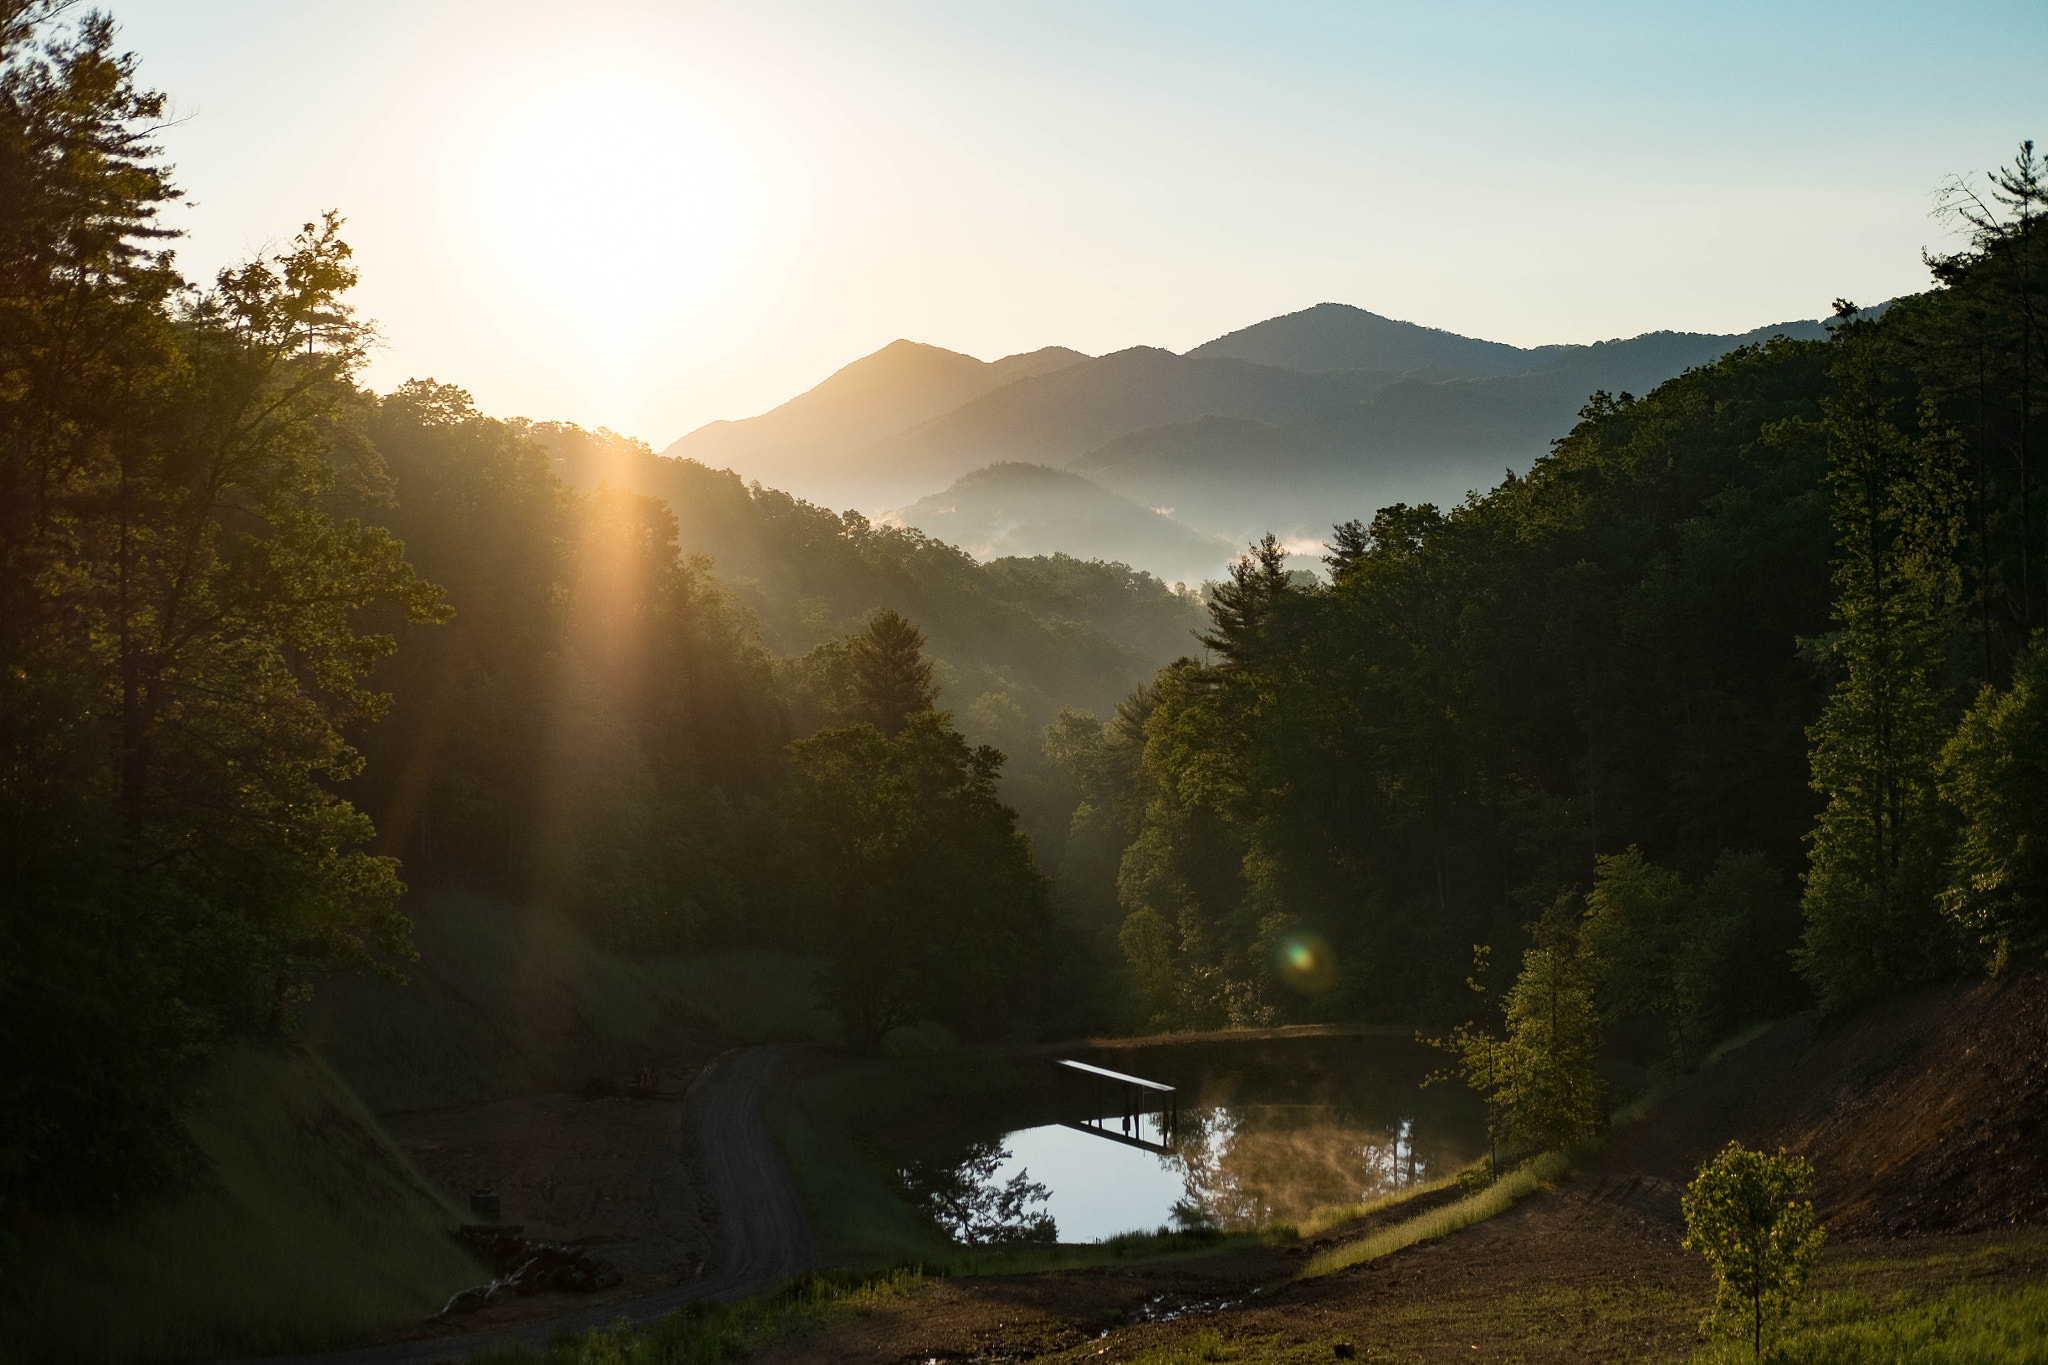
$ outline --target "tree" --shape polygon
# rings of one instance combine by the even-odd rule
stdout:
[[[1984,939],[1995,966],[2002,966],[2016,949],[2039,945],[2048,934],[2048,635],[2038,634],[2017,662],[2009,689],[1984,688],[1941,754],[1942,795],[1961,813],[1962,822],[1942,903],[1945,912]]]
[[[1502,1003],[1503,1029],[1499,1034],[1468,1021],[1432,1044],[1459,1057],[1459,1076],[1488,1103],[1489,1133],[1496,1152],[1501,1145],[1566,1150],[1596,1134],[1605,1125],[1604,1083],[1594,1066],[1599,1040],[1599,1017],[1594,998],[1598,967],[1585,950],[1573,893],[1561,894],[1533,929],[1537,944],[1525,952],[1520,972]],[[1491,950],[1476,946],[1468,988],[1479,993]]]
[[[979,1037],[991,1035],[1019,1007],[1038,961],[1046,930],[1047,888],[1012,812],[995,795],[1002,755],[989,747],[970,748],[943,714],[926,711],[911,716],[894,737],[863,723],[823,732],[791,745],[797,812],[816,876],[817,940],[833,960],[826,983],[856,1047],[873,1052],[892,1028],[932,1018]]]
[[[1227,580],[1214,588],[1210,597],[1211,628],[1200,636],[1200,642],[1217,654],[1225,667],[1243,667],[1257,660],[1277,601],[1293,586],[1285,564],[1286,554],[1275,536],[1268,532],[1231,566]]]
[[[1684,1196],[1683,1209],[1689,1234],[1682,1245],[1705,1256],[1718,1278],[1717,1304],[1744,1314],[1756,1361],[1761,1362],[1766,1325],[1784,1315],[1800,1296],[1825,1237],[1809,1201],[1798,1198],[1813,1174],[1805,1159],[1781,1151],[1775,1156],[1747,1150],[1734,1141],[1702,1168]]]
[[[1675,959],[1673,987],[1687,1045],[1698,1049],[1744,1025],[1783,1016],[1800,1007],[1806,999],[1793,965],[1800,932],[1799,903],[1782,873],[1762,853],[1725,849],[1695,892],[1694,911]],[[1696,1059],[1696,1053],[1682,1058],[1688,1064]]]
[[[1673,969],[1693,914],[1693,894],[1680,875],[1649,860],[1633,845],[1623,853],[1598,857],[1594,889],[1587,897],[1586,919],[1582,931],[1585,949],[1599,966],[1604,1012],[1612,1019],[1643,1015],[1671,1018],[1677,1011]]]
[[[1371,550],[1372,538],[1370,529],[1356,518],[1334,525],[1327,546],[1329,552],[1322,559],[1334,577],[1340,575],[1352,564],[1363,558]]]
[[[849,642],[853,716],[892,736],[899,733],[912,715],[932,711],[939,693],[932,681],[932,665],[924,656],[924,634],[893,609],[880,608],[871,615],[865,630]]]
[[[1506,1040],[1474,1021],[1466,1021],[1441,1037],[1418,1036],[1419,1040],[1457,1057],[1456,1072],[1434,1073],[1424,1079],[1424,1086],[1455,1077],[1482,1098],[1487,1110],[1487,1129],[1490,1141],[1489,1178],[1497,1178],[1499,1171],[1499,1150],[1501,1143],[1511,1137],[1511,1124],[1505,1098],[1510,1077]],[[1468,989],[1482,995],[1487,990],[1481,979],[1490,964],[1491,948],[1485,945],[1473,945],[1473,973],[1465,979]]]
[[[390,534],[333,512],[377,483],[375,463],[343,421],[368,335],[343,300],[356,276],[335,214],[309,225],[284,249],[222,272],[207,291],[186,291],[161,243],[155,211],[175,195],[147,137],[163,101],[133,86],[134,58],[115,54],[111,22],[89,14],[67,35],[51,22],[63,6],[9,7],[0,29],[0,159],[5,161],[5,287],[0,329],[0,789],[0,1176],[46,1191],[147,1182],[169,1174],[182,1143],[174,1118],[194,1071],[221,1038],[277,1036],[317,978],[400,962],[410,953],[394,861],[370,853],[371,823],[334,790],[361,766],[343,728],[376,717],[386,702],[366,678],[393,643],[362,617],[375,605],[422,624],[439,616],[438,590],[418,578]]]
[[[1521,971],[1504,1002],[1506,1033],[1495,1071],[1507,1133],[1515,1139],[1558,1150],[1565,1150],[1595,1135],[1606,1125],[1605,1086],[1594,1065],[1599,1043],[1599,1016],[1594,999],[1595,965],[1585,951],[1572,916],[1571,896],[1561,896],[1537,928],[1537,945],[1525,952]]]
[[[1947,294],[1914,328],[1928,392],[1972,438],[1971,540],[1983,683],[1993,681],[2002,642],[2017,653],[2048,613],[2048,558],[2037,508],[2039,475],[2036,452],[2048,413],[2048,268],[2048,176],[2031,140],[1980,189],[1957,177],[1946,186],[1937,213],[1962,225],[1970,237],[1970,251],[1927,257],[1927,265]]]
[[[1937,796],[1935,767],[1947,730],[1946,653],[1956,592],[1957,497],[1955,443],[1943,428],[1912,439],[1893,420],[1900,399],[1888,386],[1887,361],[1873,323],[1856,317],[1853,305],[1842,304],[1836,339],[1835,394],[1824,405],[1837,555],[1834,568],[1836,635],[1830,645],[1842,673],[1818,722],[1811,728],[1813,787],[1828,799],[1812,838],[1804,901],[1807,928],[1801,964],[1825,1008],[1839,1008],[1958,965],[1956,938],[1934,905],[1951,826]]]

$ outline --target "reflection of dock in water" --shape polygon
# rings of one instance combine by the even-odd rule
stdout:
[[[1060,1059],[1054,1064],[1093,1084],[1095,1099],[1094,1112],[1103,1117],[1064,1122],[1063,1126],[1158,1154],[1169,1154],[1178,1128],[1178,1103],[1176,1087],[1071,1059]],[[1156,1114],[1155,1126],[1162,1140],[1154,1143],[1143,1136],[1144,1118]]]

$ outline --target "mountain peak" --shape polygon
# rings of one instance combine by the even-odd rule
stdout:
[[[1405,371],[1427,369],[1476,376],[1506,373],[1531,364],[1531,355],[1519,348],[1385,317],[1353,305],[1327,302],[1245,327],[1192,349],[1187,355],[1228,357],[1276,367],[1313,372],[1348,370]]]

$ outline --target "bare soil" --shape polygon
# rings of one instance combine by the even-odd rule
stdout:
[[[1697,1348],[1714,1289],[1704,1262],[1684,1250],[1680,1193],[1701,1162],[1730,1139],[1804,1152],[1818,1170],[1813,1195],[1832,1233],[1815,1288],[1878,1297],[2037,1283],[2048,1277],[2048,1187],[2042,1124],[2048,1112],[2048,971],[2036,968],[1990,983],[1932,988],[1823,1025],[1807,1017],[1786,1021],[1722,1059],[1550,1189],[1488,1223],[1319,1280],[1291,1281],[1313,1244],[1295,1244],[1146,1267],[948,1281],[756,1355],[766,1362],[1122,1361],[1211,1331],[1242,1360],[1597,1361],[1683,1358]],[[1325,1233],[1316,1243],[1348,1240],[1368,1229],[1363,1223]]]
[[[640,1097],[549,1094],[387,1116],[386,1128],[416,1165],[464,1204],[472,1190],[493,1189],[500,1199],[499,1222],[522,1226],[530,1239],[575,1242],[610,1260],[640,1293],[693,1276],[711,1252],[711,1226],[686,1163],[683,1138],[683,1096],[674,1089]]]

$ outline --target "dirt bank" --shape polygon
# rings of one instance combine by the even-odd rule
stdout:
[[[917,1296],[756,1356],[760,1361],[1122,1360],[1214,1332],[1219,1359],[1332,1360],[1341,1344],[1357,1358],[1521,1362],[1682,1358],[1699,1346],[1698,1323],[1713,1301],[1705,1263],[1684,1250],[1680,1192],[1702,1160],[1731,1138],[1806,1152],[1819,1172],[1814,1195],[1833,1232],[1815,1288],[1874,1297],[2039,1283],[2048,1273],[2048,1190],[2043,1189],[2041,1122],[2048,1091],[2048,971],[2035,969],[1995,982],[1936,987],[1833,1021],[1793,1018],[1730,1053],[1546,1191],[1491,1222],[1316,1281],[1289,1282],[1310,1248],[1286,1245],[1167,1265],[943,1282]]]
[[[472,1318],[426,1324],[365,1348],[244,1363],[248,1365],[413,1365],[464,1358],[493,1346],[543,1342],[560,1333],[623,1321],[646,1322],[695,1300],[747,1298],[812,1268],[815,1249],[795,1183],[766,1131],[765,1100],[801,1047],[783,1044],[733,1050],[710,1064],[679,1104],[640,1100],[638,1110],[564,1109],[571,1124],[590,1115],[628,1118],[610,1131],[611,1154],[589,1168],[577,1166],[574,1183],[550,1191],[544,1178],[522,1189],[534,1208],[585,1208],[647,1234],[638,1253],[659,1264],[683,1243],[661,1240],[678,1227],[700,1228],[708,1235],[709,1265],[702,1273],[647,1294],[631,1283],[598,1296],[547,1294],[493,1305]],[[539,1173],[568,1159],[546,1117],[569,1101],[546,1097],[497,1118],[511,1154],[526,1153]],[[673,1221],[650,1190],[657,1185],[701,1192]],[[447,1115],[421,1122],[428,1135],[472,1132],[465,1124]],[[444,1154],[452,1171],[480,1157],[456,1142]],[[607,1202],[627,1206],[624,1216],[603,1212]],[[603,1198],[607,1188],[632,1196],[613,1201]],[[636,1158],[648,1164],[637,1178],[629,1166]],[[643,1134],[645,1142],[618,1137],[620,1130]],[[621,1244],[594,1247],[608,1257]],[[674,1127],[662,1127],[663,1114],[674,1116]],[[674,1185],[667,1173],[688,1170]],[[522,1147],[521,1131],[536,1142]],[[606,1170],[618,1183],[604,1184]]]

